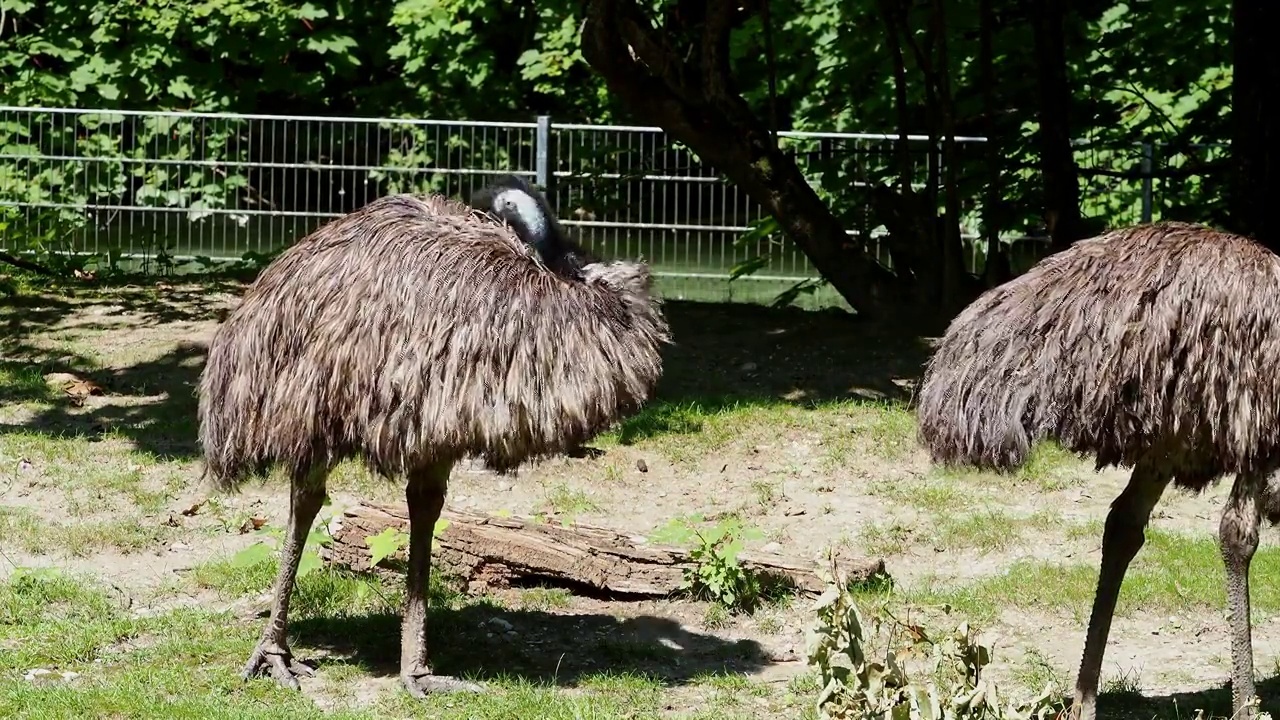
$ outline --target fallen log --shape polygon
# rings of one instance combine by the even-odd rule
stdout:
[[[648,544],[644,538],[632,538],[604,528],[585,525],[564,526],[517,517],[499,517],[445,509],[441,517],[448,522],[433,541],[432,568],[466,580],[472,592],[506,585],[515,579],[534,579],[583,586],[610,593],[649,596],[666,596],[679,590],[686,570],[695,564],[688,551],[681,548]],[[327,563],[358,571],[370,570],[371,551],[366,539],[388,530],[408,532],[407,507],[364,504],[346,510],[331,529],[333,544],[322,552]],[[753,573],[784,581],[805,594],[819,594],[826,588],[815,571],[818,563],[772,553],[744,551],[738,555],[740,564]],[[864,581],[886,573],[882,559],[837,557],[837,564],[851,581]],[[406,559],[402,546],[372,569],[379,572],[391,572]]]

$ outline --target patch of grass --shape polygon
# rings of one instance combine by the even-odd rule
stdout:
[[[869,523],[859,528],[858,535],[859,544],[871,555],[888,556],[900,555],[915,543],[915,530],[908,525],[897,521],[892,521],[888,523]]]
[[[1017,477],[1022,480],[1033,482],[1044,492],[1052,492],[1083,484],[1086,476],[1081,471],[1083,463],[1078,456],[1052,441],[1041,441],[1034,446],[1028,460],[1017,472]]]
[[[872,495],[890,500],[899,505],[909,505],[923,512],[934,514],[948,514],[971,507],[976,495],[973,490],[961,487],[950,477],[940,474],[933,474],[925,478],[913,481],[892,481],[872,483],[868,489]]]
[[[820,412],[816,412],[810,423],[823,434],[824,453],[821,462],[823,472],[836,472],[855,464],[868,453],[884,460],[900,460],[917,447],[916,438],[917,425],[914,416],[910,410],[896,402],[849,401],[823,407]]]
[[[19,718],[104,717],[156,718],[197,717],[219,720],[235,718],[314,718],[318,712],[310,695],[283,689],[269,679],[244,683],[237,673],[256,640],[260,622],[240,622],[232,614],[185,609],[144,617],[133,615],[93,584],[51,572],[17,572],[0,589],[0,671],[0,716]],[[474,696],[435,696],[420,702],[393,686],[355,704],[348,702],[325,712],[325,717],[370,720],[381,717],[554,718],[655,718],[660,716],[662,683],[642,676],[604,674],[583,678],[574,693],[516,678],[486,681],[492,692]],[[318,578],[315,572],[305,579],[298,616],[331,612],[352,597],[347,581]],[[372,671],[352,662],[329,662],[318,670],[327,686],[355,684],[372,678]],[[80,672],[77,679],[42,682],[23,681],[22,672],[39,667]],[[304,599],[311,593],[333,593],[324,603]],[[376,608],[356,608],[355,612],[381,611]]]
[[[564,588],[550,587],[537,587],[524,590],[521,594],[521,609],[544,612],[553,609],[564,609],[570,606],[572,599],[571,593]]]
[[[0,403],[18,403],[34,401],[52,401],[55,396],[54,390],[45,380],[40,366],[25,362],[0,361]]]
[[[782,497],[782,493],[776,481],[761,478],[751,481],[750,485],[753,498],[758,508],[766,512],[772,509]]]
[[[124,554],[135,553],[161,544],[168,534],[167,529],[155,522],[135,517],[104,521],[73,522],[64,524],[44,522],[28,511],[17,508],[0,508],[0,543],[12,544],[29,554],[84,558],[105,550],[115,550]]]
[[[678,403],[657,402],[647,406],[639,413],[623,421],[618,430],[600,436],[596,441],[603,446],[612,443],[652,448],[676,463],[696,463],[707,455],[723,449],[735,440],[762,437],[775,438],[790,428],[808,428],[816,421],[815,412],[824,413],[842,407],[843,403],[831,403],[809,408],[779,400],[763,400],[756,402],[712,398]]]
[[[866,403],[872,410],[867,421],[855,428],[855,433],[869,441],[875,453],[887,460],[898,460],[916,448],[915,440],[917,427],[913,414],[904,406],[894,403],[873,404]]]
[[[730,610],[724,605],[720,603],[710,603],[705,608],[703,613],[702,622],[703,627],[709,630],[714,630],[726,627],[730,624],[731,616]]]
[[[1051,683],[1058,688],[1069,688],[1066,676],[1051,664],[1048,658],[1038,648],[1031,648],[1026,651],[1022,662],[1012,668],[1012,677],[1025,691],[1036,692]]]
[[[0,545],[11,548],[15,547],[26,553],[34,554],[40,552],[47,543],[42,534],[42,523],[33,513],[22,508],[0,506]]]
[[[1141,676],[1139,671],[1134,668],[1127,672],[1123,672],[1105,679],[1101,683],[1100,694],[1140,696],[1142,689]]]
[[[548,489],[546,494],[545,501],[553,513],[567,519],[571,519],[583,514],[599,512],[600,508],[587,493],[579,489],[573,488],[566,483],[560,482]]]
[[[291,606],[291,617],[342,618],[375,614],[398,614],[403,597],[403,583],[385,580],[374,574],[360,574],[323,568],[298,576]],[[273,556],[251,563],[239,563],[236,558],[216,560],[196,566],[190,576],[197,587],[215,590],[225,597],[240,597],[268,592],[273,586],[278,566],[277,559]],[[432,602],[452,603],[457,596],[436,572],[431,577]]]
[[[162,544],[168,535],[167,528],[154,521],[148,521],[135,517],[116,520],[87,522],[62,525],[52,529],[49,538],[52,546],[75,557],[88,557],[103,550],[113,549],[125,554],[135,553]]]
[[[1146,543],[1126,574],[1117,605],[1116,615],[1129,615],[1139,612],[1176,612],[1194,608],[1217,611],[1225,607],[1225,572],[1215,538],[1189,536],[1148,528]],[[1087,617],[1095,589],[1098,569],[1091,564],[1021,560],[1014,563],[1002,574],[951,587],[931,588],[915,596],[921,602],[949,603],[963,613],[976,618],[994,619],[1003,607],[1067,611],[1082,619]],[[1252,609],[1264,613],[1280,611],[1280,587],[1264,583],[1251,586]],[[1280,572],[1280,547],[1262,547],[1255,556],[1250,571],[1260,577],[1269,577]]]
[[[986,510],[971,514],[955,516],[939,515],[934,525],[934,541],[936,549],[951,550],[971,548],[983,552],[990,552],[1006,549],[1024,538],[1026,532],[1033,529],[1047,530],[1060,522],[1056,513],[1040,512],[1028,517],[1018,517],[999,510]]]

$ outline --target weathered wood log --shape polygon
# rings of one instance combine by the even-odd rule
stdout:
[[[433,541],[433,570],[464,578],[472,591],[507,584],[518,577],[586,586],[609,593],[664,597],[679,590],[686,570],[694,565],[686,549],[648,544],[643,538],[631,538],[604,528],[585,525],[564,526],[516,517],[501,517],[447,510],[441,515],[448,523]],[[323,553],[327,563],[359,571],[369,570],[371,555],[366,539],[391,528],[407,533],[407,507],[361,504],[344,512],[333,532],[333,545]],[[763,552],[741,552],[738,562],[750,571],[785,581],[806,594],[821,594],[825,585],[816,573],[817,562]],[[882,559],[839,557],[836,564],[854,582],[886,573]],[[404,548],[379,563],[375,571],[388,572],[395,563],[404,561]]]

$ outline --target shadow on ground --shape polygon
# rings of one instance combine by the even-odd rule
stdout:
[[[562,614],[525,610],[507,610],[477,603],[458,609],[432,609],[428,628],[431,664],[437,673],[487,680],[520,678],[538,683],[575,686],[585,677],[603,672],[643,675],[676,685],[714,673],[756,671],[771,663],[759,643],[748,640],[733,641],[689,631],[672,619],[648,616],[623,619],[604,614]],[[306,648],[322,649],[333,656],[308,661],[319,666],[356,663],[375,675],[397,675],[399,668],[400,616],[384,614],[349,618],[313,618],[290,621],[291,635],[298,638],[299,656],[307,661]],[[510,625],[495,626],[496,616]]]
[[[32,402],[34,410],[17,422],[0,423],[0,433],[37,432],[56,437],[124,438],[137,449],[164,459],[188,459],[196,456],[196,386],[206,349],[187,336],[193,323],[218,323],[226,309],[218,294],[227,290],[224,284],[168,289],[153,287],[125,287],[0,298],[0,403]],[[131,364],[101,366],[77,345],[96,349],[100,341],[127,349],[135,332],[162,330],[174,326],[173,336],[164,338],[168,350],[153,359]],[[102,388],[102,393],[79,398],[62,391],[72,377],[89,381]]]
[[[1132,718],[1136,720],[1151,720],[1155,718],[1196,718],[1198,710],[1204,710],[1204,718],[1230,718],[1232,714],[1232,701],[1230,685],[1226,683],[1218,688],[1197,692],[1157,695],[1122,692],[1104,693],[1098,697],[1098,716]],[[1272,677],[1257,682],[1256,690],[1261,700],[1260,711],[1270,713],[1274,718],[1280,711],[1280,677]]]
[[[860,398],[904,399],[908,394],[905,382],[918,378],[929,351],[919,336],[910,329],[873,324],[838,310],[810,311],[788,308],[672,301],[664,304],[675,343],[664,355],[664,375],[659,385],[657,400],[676,403],[717,398],[723,403],[788,400],[797,404]]]
[[[110,432],[161,458],[190,459],[196,455],[196,387],[206,348],[191,336],[193,326],[203,329],[206,338],[227,313],[229,294],[241,293],[244,286],[218,281],[169,287],[164,282],[122,287],[77,288],[0,298],[0,402],[38,401],[40,408],[19,423],[0,426],[0,433],[17,431],[95,437]],[[745,305],[669,301],[665,306],[675,342],[665,353],[664,376],[649,409],[661,413],[665,408],[695,404],[711,412],[727,407],[784,402],[802,405],[854,398],[905,399],[928,354],[921,340],[903,329],[876,326],[836,310],[816,312]],[[134,364],[97,367],[88,357],[57,348],[59,336],[72,332],[87,338],[109,338],[114,345],[127,344],[131,332],[161,332],[172,326],[171,349],[159,358]],[[93,380],[107,390],[104,397],[89,398],[82,408],[56,390],[51,394],[38,379],[52,373],[70,373]]]

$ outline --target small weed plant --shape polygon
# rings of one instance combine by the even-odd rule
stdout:
[[[686,519],[675,519],[653,537],[656,541],[692,547],[688,552],[693,565],[686,570],[681,589],[696,598],[718,603],[729,610],[752,612],[764,598],[765,585],[755,573],[740,564],[738,557],[746,540],[764,537],[760,531],[746,527],[736,518],[726,518],[708,528],[699,528],[702,518],[696,515]]]
[[[978,642],[965,621],[952,632],[936,636],[920,626],[904,624],[889,616],[895,630],[904,630],[913,650],[924,650],[932,671],[925,677],[910,677],[895,651],[887,648],[883,662],[868,658],[863,621],[846,580],[832,564],[824,571],[828,589],[814,604],[816,617],[807,635],[807,661],[818,670],[823,685],[817,700],[817,711],[824,720],[879,719],[888,720],[1046,720],[1057,715],[1061,707],[1050,699],[1057,693],[1051,681],[1037,696],[1022,702],[1001,695],[994,681],[984,676],[983,670],[991,661],[991,645]]]

